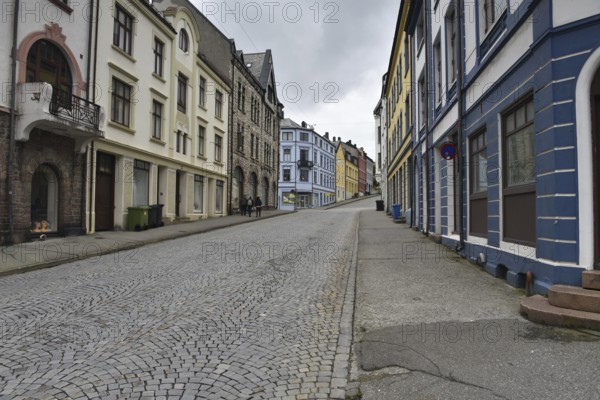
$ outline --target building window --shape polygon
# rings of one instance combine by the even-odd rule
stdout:
[[[290,162],[291,160],[291,149],[284,149],[283,152],[283,161],[286,162]]]
[[[244,148],[244,128],[239,122],[237,125],[237,149],[239,152],[243,152]]]
[[[425,41],[425,33],[424,14],[424,10],[423,10],[420,15],[417,23],[416,30],[416,36],[417,53],[419,53]],[[423,9],[425,8],[424,6]]]
[[[206,106],[206,90],[207,82],[205,78],[201,76],[200,75],[199,92],[199,104],[202,108]]]
[[[254,158],[254,145],[255,139],[254,134],[251,134],[251,141],[250,145],[251,149],[251,158]]]
[[[130,126],[131,99],[131,86],[130,86],[114,77],[112,83],[112,96],[111,119],[112,121],[125,126]]]
[[[308,142],[309,140],[308,133],[306,132],[300,132],[300,141]]]
[[[222,162],[222,138],[220,135],[216,135],[215,133],[215,161],[220,162]]]
[[[426,94],[425,81],[424,77],[421,77],[418,84],[419,88],[419,102],[420,126],[422,129],[425,125],[426,119],[426,107],[427,103]]]
[[[503,231],[505,240],[527,245],[535,245],[536,207],[535,209],[536,193],[535,183],[536,179],[534,144],[534,108],[533,99],[530,98],[503,115],[503,217]]]
[[[308,157],[309,151],[306,149],[301,149],[300,152],[300,160],[304,161],[308,161]]]
[[[291,169],[289,168],[284,168],[283,171],[283,181],[288,182],[291,180]]]
[[[215,94],[215,115],[218,119],[222,117],[222,112],[223,96],[221,91],[217,90]]]
[[[184,154],[188,153],[187,152],[187,133],[183,133],[183,132],[178,130],[176,133],[176,152]]]
[[[152,118],[153,122],[153,128],[152,137],[156,139],[160,140],[162,136],[162,116],[163,104],[155,100],[153,100]]]
[[[177,103],[177,107],[180,112],[186,113],[187,107],[187,86],[188,78],[179,72],[178,76],[178,80]]]
[[[198,126],[198,155],[201,156],[205,156],[205,152],[206,134],[206,128],[203,126]]]
[[[133,187],[133,206],[141,206],[149,204],[148,200],[149,196],[149,179],[150,163],[139,160],[134,160]]]
[[[113,38],[113,44],[128,54],[131,54],[133,20],[132,16],[127,13],[121,6],[117,4],[115,11],[114,25]]]
[[[453,86],[456,80],[456,61],[455,57],[456,53],[456,42],[455,19],[455,12],[454,7],[450,7],[450,9],[446,17],[446,66],[448,73],[448,87]]]
[[[179,47],[182,51],[187,53],[189,50],[189,37],[185,29],[182,28],[179,33]]]
[[[204,212],[203,211],[204,187],[204,177],[199,175],[194,175],[194,211],[200,213]]]
[[[492,28],[502,15],[506,9],[507,5],[507,0],[480,0],[480,30],[482,34],[481,36],[484,36],[492,30]]]
[[[470,213],[469,218],[469,230],[471,235],[487,237],[487,221],[488,217],[487,208],[487,150],[486,133],[482,132],[473,136],[469,141],[470,159],[469,165],[470,197],[469,209]]]
[[[224,182],[220,180],[216,181],[215,206],[215,211],[218,215],[223,213],[223,204],[224,186]]]
[[[308,182],[309,180],[309,170],[307,169],[301,169],[300,172],[300,181],[303,182]]]
[[[242,87],[241,102],[241,111],[244,112],[245,112],[245,106],[246,90],[245,86]]]
[[[159,39],[155,38],[154,41],[154,73],[159,76],[163,77],[163,60],[164,44]]]
[[[282,135],[282,140],[287,141],[293,141],[293,132],[283,132]]]
[[[435,67],[434,74],[435,94],[435,98],[436,106],[440,106],[442,99],[442,71],[441,67],[442,63],[441,58],[441,47],[439,39],[434,45],[434,69]]]

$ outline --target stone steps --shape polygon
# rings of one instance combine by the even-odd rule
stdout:
[[[600,314],[600,291],[581,288],[573,286],[559,285],[554,285],[549,289],[548,296],[548,303],[556,307],[589,312]]]
[[[600,271],[596,270],[594,271],[589,271],[583,272],[582,277],[582,287],[585,289],[595,290],[599,290],[600,292]]]
[[[558,307],[551,305],[545,297],[538,295],[526,298],[521,301],[520,312],[533,322],[556,326],[560,326],[572,328],[582,328],[600,331],[600,314]]]
[[[538,295],[526,298],[521,301],[520,312],[530,320],[534,322],[563,327],[592,329],[600,331],[600,271],[587,271],[582,273],[582,287],[562,285],[553,285],[548,291],[548,298]]]

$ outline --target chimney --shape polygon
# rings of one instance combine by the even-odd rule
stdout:
[[[352,141],[350,140],[349,139],[346,143],[352,146]]]
[[[325,138],[329,140],[329,132],[325,132]],[[334,140],[335,142],[335,139]]]
[[[301,124],[303,128],[306,128],[307,126],[306,122],[304,121],[303,120]]]
[[[333,139],[333,142],[336,142],[336,138],[334,135],[332,139]]]

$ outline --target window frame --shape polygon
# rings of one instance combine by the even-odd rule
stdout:
[[[207,107],[206,106],[206,94],[207,82],[206,78],[201,75],[199,77],[199,106],[203,108]]]
[[[164,48],[165,44],[161,40],[154,36],[154,46],[153,50],[154,54],[154,74],[160,77],[163,77],[164,69]]]
[[[115,5],[115,11],[113,27],[113,45],[126,53],[131,56],[132,52],[133,28],[134,17],[130,14],[117,2]],[[123,20],[120,18],[123,17]]]
[[[179,32],[178,45],[179,49],[183,51],[185,54],[189,53],[189,46],[190,44],[189,35],[185,29],[186,28],[181,28]]]
[[[111,121],[120,125],[127,127],[131,127],[131,119],[132,103],[131,96],[133,87],[125,82],[114,76],[112,78],[111,103]],[[122,120],[115,119],[115,112],[118,104],[122,105],[121,110],[123,116]],[[125,89],[128,93],[121,94],[119,89]]]
[[[152,138],[158,140],[162,140],[162,124],[164,104],[160,102],[153,98],[152,103],[152,119],[153,123]]]
[[[214,147],[215,153],[215,162],[222,162],[222,152],[223,144],[222,146],[223,137],[220,135],[215,133],[215,144],[214,142],[215,148]]]
[[[203,157],[207,156],[206,155],[205,153],[206,149],[206,127],[202,125],[198,125],[198,156]]]
[[[187,91],[188,77],[183,74],[184,73],[179,72],[177,78],[177,110],[185,114],[187,113]]]
[[[215,93],[215,117],[221,119],[223,110],[222,111],[223,103],[223,94],[220,90],[216,90]]]
[[[502,241],[535,247],[537,236],[536,224],[537,220],[536,207],[536,179],[535,124],[535,107],[533,94],[530,93],[510,107],[501,114],[502,127],[501,132],[502,160]],[[511,168],[508,162],[510,156],[509,139],[518,135],[530,135],[530,147],[531,179],[520,181],[514,184],[509,184],[509,176]],[[523,110],[524,121],[521,125],[517,124],[517,117],[520,110]],[[508,129],[508,120],[511,116],[515,119],[513,129]],[[519,171],[523,168],[519,164]]]

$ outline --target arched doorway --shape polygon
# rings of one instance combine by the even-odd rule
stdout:
[[[269,183],[267,177],[263,178],[263,187],[262,202],[264,207],[265,207],[269,206]]]
[[[244,191],[244,174],[242,169],[238,166],[234,170],[232,186],[233,202],[233,207],[237,207],[241,199],[245,196]]]
[[[258,183],[257,176],[253,171],[250,175],[249,184],[249,191],[250,191],[249,195],[250,195],[252,199],[255,199],[258,193],[257,187]]]
[[[595,72],[591,87],[590,98],[591,103],[592,137],[593,153],[592,157],[593,161],[593,191],[594,213],[594,269],[600,269],[600,242],[598,238],[600,234],[600,191],[599,187],[600,183],[600,100],[600,67]]]
[[[32,177],[31,190],[31,231],[35,233],[42,232],[56,232],[58,229],[58,210],[59,188],[57,174],[47,165],[42,165],[37,168]]]
[[[59,47],[47,40],[37,40],[31,47],[28,53],[26,68],[26,82],[46,82],[52,85],[55,90],[69,94],[69,99],[72,89],[72,74],[67,59]]]

